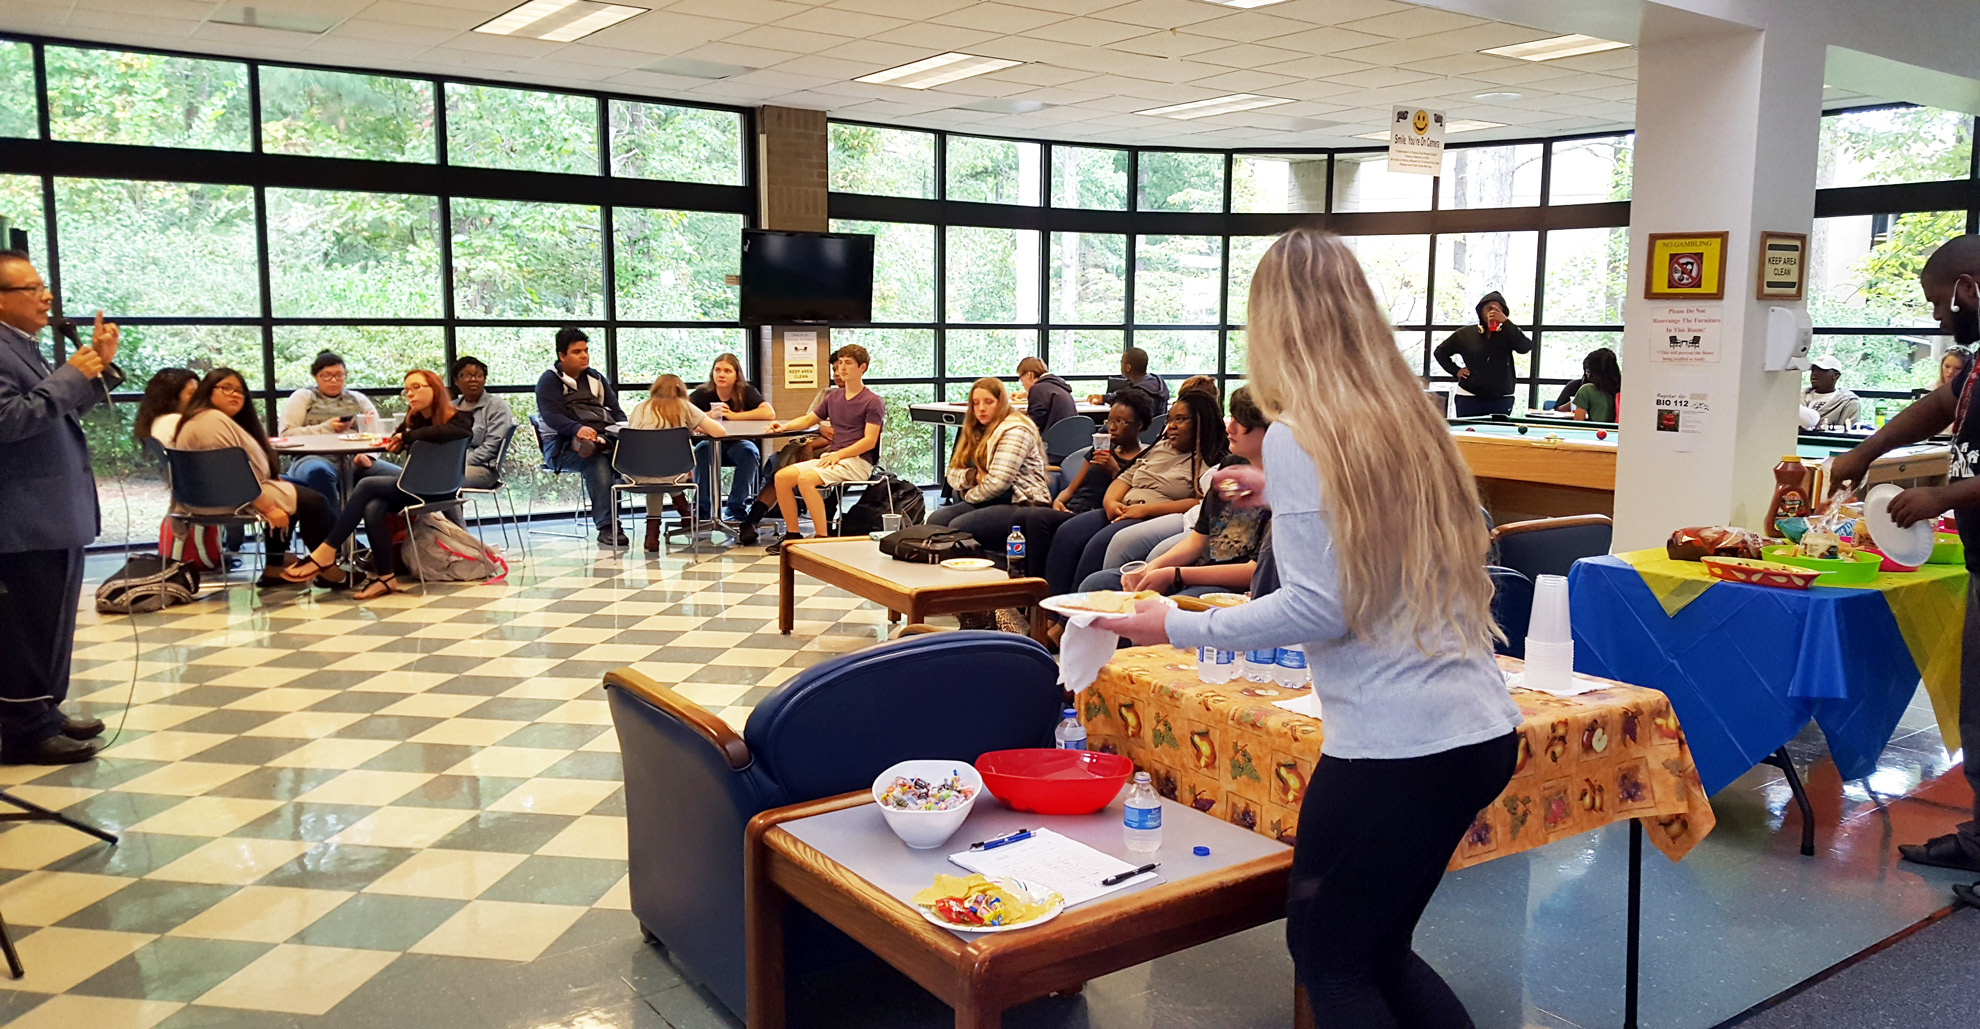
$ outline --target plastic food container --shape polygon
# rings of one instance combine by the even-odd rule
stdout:
[[[1783,588],[1806,590],[1821,576],[1820,572],[1773,561],[1707,556],[1700,560],[1713,578],[1738,583]]]
[[[984,789],[984,779],[975,767],[966,762],[925,759],[900,762],[882,772],[874,782],[870,792],[888,826],[909,847],[915,849],[932,849],[942,846],[963,823]],[[960,806],[938,811],[900,810],[881,803],[882,794],[899,777],[937,782],[948,779],[952,774],[958,777],[970,796]]]
[[[1957,533],[1941,532],[1935,534],[1934,547],[1927,563],[1932,564],[1963,564],[1965,559],[1963,543]]]
[[[1094,751],[1032,748],[988,752],[978,757],[977,766],[990,793],[1013,810],[1050,815],[1076,815],[1097,812],[1113,802],[1134,772],[1132,761],[1123,756]]]
[[[1818,584],[1823,585],[1852,584],[1867,584],[1873,581],[1887,559],[1883,554],[1860,550],[1847,559],[1832,559],[1805,557],[1794,553],[1794,547],[1790,545],[1776,545],[1762,548],[1762,554],[1766,560],[1808,569],[1824,573]]]

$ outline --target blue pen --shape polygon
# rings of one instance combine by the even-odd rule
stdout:
[[[1003,836],[971,844],[970,849],[976,851],[992,849],[1031,838],[1035,830],[1028,828],[1024,828]]]

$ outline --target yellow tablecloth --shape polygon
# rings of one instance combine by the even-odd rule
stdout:
[[[1162,794],[1289,843],[1296,837],[1299,804],[1321,751],[1322,721],[1274,706],[1273,702],[1299,695],[1271,685],[1238,681],[1216,685],[1198,683],[1190,654],[1165,646],[1120,650],[1076,700],[1090,748],[1126,755],[1153,778]],[[1667,698],[1653,690],[1619,684],[1580,697],[1560,698],[1526,690],[1513,693],[1524,717],[1519,768],[1504,793],[1481,813],[1450,862],[1451,869],[1474,865],[1629,818],[1640,819],[1652,844],[1676,861],[1712,830],[1716,822]],[[1516,671],[1519,661],[1501,658],[1501,663]]]

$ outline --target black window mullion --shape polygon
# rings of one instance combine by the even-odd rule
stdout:
[[[254,200],[258,287],[260,296],[260,326],[263,344],[262,351],[262,368],[266,424],[280,428],[277,416],[274,326],[274,317],[272,307],[272,278],[267,211],[266,187],[256,186],[253,191]]]

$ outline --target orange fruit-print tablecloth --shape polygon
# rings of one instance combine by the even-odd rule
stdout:
[[[1296,837],[1299,805],[1321,751],[1322,721],[1273,704],[1305,693],[1242,680],[1215,685],[1198,682],[1191,653],[1164,646],[1120,650],[1076,700],[1090,748],[1126,755],[1152,778],[1162,795],[1291,844]],[[1449,864],[1461,869],[1630,818],[1640,819],[1649,840],[1670,859],[1679,860],[1713,829],[1715,819],[1668,699],[1656,690],[1619,684],[1567,699],[1522,689],[1511,694],[1524,715],[1519,765],[1505,792],[1480,813]],[[1516,672],[1521,662],[1501,657],[1501,665]]]

